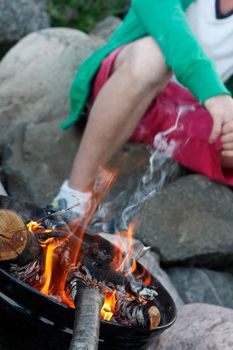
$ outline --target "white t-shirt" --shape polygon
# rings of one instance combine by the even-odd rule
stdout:
[[[223,17],[218,18],[217,4],[217,0],[197,0],[188,7],[186,13],[188,21],[194,34],[198,39],[208,57],[215,62],[217,71],[223,81],[224,82],[233,75],[233,13]]]

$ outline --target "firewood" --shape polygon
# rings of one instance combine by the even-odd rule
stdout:
[[[126,281],[126,279],[123,274],[115,271],[108,263],[103,260],[102,261],[95,256],[90,256],[86,255],[83,260],[83,267],[87,270],[89,275],[90,275],[92,280],[99,282],[97,283],[103,282],[108,286],[118,288],[119,286],[123,287]]]
[[[69,350],[97,350],[98,348],[99,335],[100,323],[100,313],[103,303],[103,296],[99,289],[94,287],[87,286],[84,282],[80,280],[74,275],[72,280],[70,282],[70,288],[72,288],[71,294],[74,301],[75,307],[75,319],[72,339]]]
[[[29,232],[23,219],[16,212],[9,210],[0,210],[0,262],[12,262],[16,263],[20,266],[26,265],[30,262],[35,261],[39,256],[41,252],[41,248],[34,235]]]
[[[161,317],[160,312],[156,306],[151,303],[147,303],[143,304],[135,300],[129,300],[129,298],[125,298],[121,293],[117,292],[116,295],[116,301],[114,313],[115,313],[115,318],[120,321],[124,321],[128,322],[131,326],[139,326],[147,328],[153,330],[157,328],[160,322]]]
[[[160,322],[161,318],[159,309],[150,301],[141,301],[138,299],[133,300],[130,296],[118,290],[115,290],[115,298],[114,317],[118,322],[122,322],[132,326],[143,327],[151,330],[155,330],[158,326]],[[69,278],[67,286],[67,293],[70,294],[72,299],[75,300],[78,291],[87,288],[88,286],[92,289],[96,289],[95,286],[98,286],[101,291],[105,294],[105,293],[110,291],[108,287],[101,284],[97,284],[92,281],[87,279],[81,275],[78,271],[74,271],[71,278]]]

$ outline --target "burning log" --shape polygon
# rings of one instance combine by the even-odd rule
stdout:
[[[132,326],[139,326],[144,327],[151,330],[155,330],[159,324],[161,319],[160,312],[156,306],[150,303],[143,304],[138,302],[139,301],[129,299],[119,293],[116,293],[115,315],[116,320],[123,321],[127,321]]]
[[[100,311],[102,307],[103,303],[103,296],[98,288],[88,286],[74,274],[69,282],[69,286],[72,298],[75,304],[75,319],[72,339],[69,350],[97,350],[98,346],[100,323]]]
[[[40,255],[42,250],[34,235],[29,232],[22,217],[13,211],[9,210],[0,210],[0,262],[12,262],[17,263],[18,266],[22,266],[26,265],[30,262],[35,261]]]

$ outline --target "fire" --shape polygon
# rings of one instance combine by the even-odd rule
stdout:
[[[139,271],[137,271],[137,261],[133,258],[134,250],[134,245],[133,236],[136,224],[137,223],[130,223],[128,231],[120,232],[118,235],[118,240],[116,241],[116,245],[114,251],[114,257],[112,265],[115,271],[123,273],[125,277],[134,274],[134,278],[138,280],[141,279],[144,286],[150,285],[151,281],[151,276],[148,272],[144,267]]]
[[[42,246],[46,251],[45,266],[44,279],[45,281],[43,286],[40,291],[44,294],[49,295],[50,288],[53,270],[53,261],[54,253],[55,249],[62,243],[60,241],[55,243],[53,238],[48,238],[50,239],[46,240]]]
[[[85,232],[89,222],[97,207],[109,189],[117,174],[106,172],[100,176],[100,182],[99,187],[103,190],[99,192],[97,184],[97,194],[95,204],[92,208],[91,212],[82,220],[82,224],[78,225],[74,223],[74,227],[71,227],[72,236],[76,238],[76,242],[68,252],[66,250],[65,254],[68,254],[68,264],[58,263],[59,257],[59,246],[64,242],[69,244],[69,238],[55,238],[51,236],[46,241],[40,242],[41,246],[44,250],[44,273],[42,279],[42,283],[40,280],[40,287],[36,286],[43,294],[50,296],[56,297],[62,302],[73,308],[74,308],[74,303],[66,292],[65,288],[68,274],[71,268],[76,266],[79,261],[79,255]],[[119,232],[117,243],[114,247],[114,257],[111,264],[115,271],[122,274],[126,277],[132,274],[135,279],[141,280],[144,286],[149,285],[151,280],[150,274],[143,268],[137,269],[137,261],[133,258],[134,250],[134,246],[133,235],[136,224],[133,223],[129,225],[128,231]],[[116,289],[112,292],[106,292],[104,305],[101,310],[101,318],[110,322],[114,314],[116,302]],[[48,238],[54,230],[45,229],[40,222],[30,221],[27,226],[30,232],[34,234],[48,234]],[[127,295],[128,298],[135,299],[134,295]]]
[[[143,283],[144,286],[146,286],[150,285],[151,281],[151,277],[148,273],[147,271],[147,274],[144,279],[142,283]]]
[[[110,321],[113,315],[114,315],[114,311],[116,302],[116,291],[112,292],[107,292],[105,296],[105,301],[103,306],[101,310],[101,315],[102,319],[109,321]]]
[[[27,227],[29,231],[37,234],[44,233],[52,233],[52,230],[51,229],[47,229],[41,228],[41,223],[39,223],[35,221],[30,221],[27,225]]]
[[[118,235],[119,240],[117,241],[119,245],[115,248],[114,253],[114,258],[112,264],[113,268],[118,272],[124,272],[125,276],[127,276],[131,274],[135,271],[137,266],[136,263],[135,259],[133,259],[134,248],[133,235],[135,227],[135,223],[130,223],[128,231],[122,232]]]

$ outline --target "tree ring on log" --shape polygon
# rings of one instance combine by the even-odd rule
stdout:
[[[19,256],[20,256],[25,249],[28,239],[28,230],[24,221],[18,214],[11,210],[7,210],[3,209],[5,210],[0,210],[0,260],[15,260]]]

